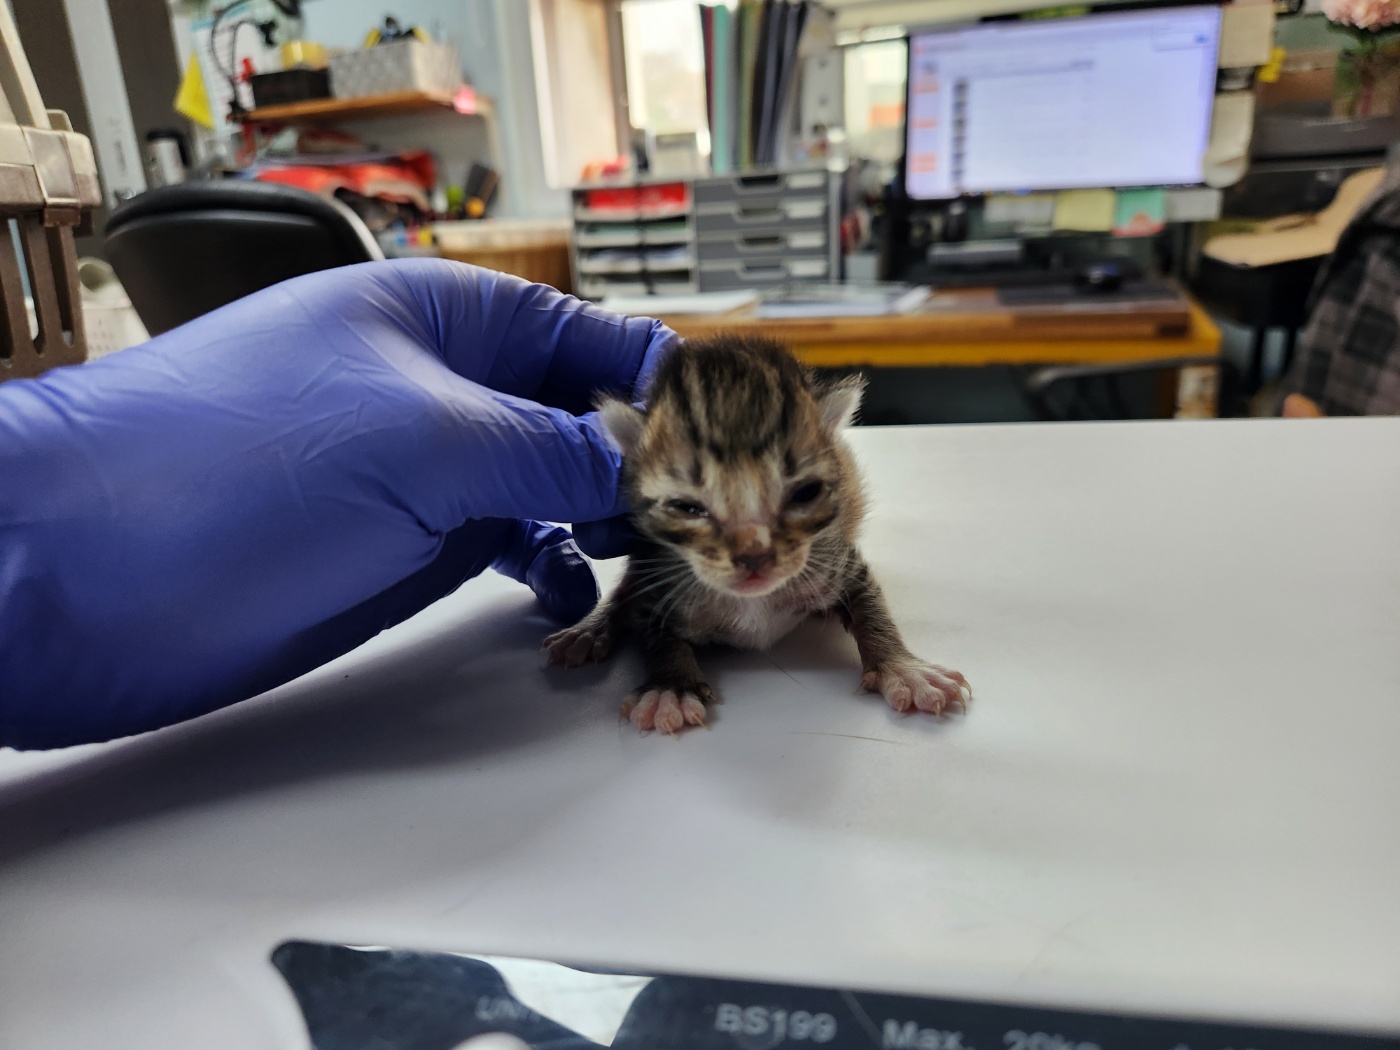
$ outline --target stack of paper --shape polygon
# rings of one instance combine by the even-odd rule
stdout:
[[[736,291],[663,295],[654,294],[641,296],[609,295],[600,302],[601,308],[611,312],[638,316],[719,315],[730,313],[752,305],[758,301],[759,293],[749,290]]]
[[[757,312],[758,317],[765,319],[784,318],[822,318],[876,316],[912,313],[920,309],[930,299],[929,287],[877,282],[869,285],[851,284],[825,284],[793,285],[765,292]]]
[[[779,164],[784,132],[791,119],[797,75],[799,45],[812,8],[811,0],[741,0],[735,9],[722,4],[700,5],[705,56],[707,107],[711,130],[712,170],[718,174]]]

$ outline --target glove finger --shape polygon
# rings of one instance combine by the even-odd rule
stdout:
[[[580,549],[591,558],[603,560],[625,556],[631,553],[637,542],[637,536],[627,515],[621,515],[598,521],[576,523],[573,527],[573,536]]]
[[[413,432],[376,450],[383,462],[375,466],[390,478],[397,457],[415,456],[416,469],[398,483],[396,494],[431,531],[444,532],[469,519],[502,518],[566,522],[601,519],[620,513],[626,507],[620,482],[621,458],[596,415],[577,416],[456,380],[444,383]],[[431,449],[431,457],[423,456],[422,448]]]
[[[597,603],[600,593],[594,572],[566,529],[531,520],[510,521],[510,527],[502,534],[492,567],[497,571],[530,587],[550,616],[562,622],[573,623],[583,618]]]
[[[677,343],[676,335],[656,320],[619,316],[551,288],[487,269],[435,259],[416,259],[383,264],[365,278],[379,282],[390,299],[415,303],[429,344],[435,347],[444,362],[457,374],[501,392],[527,398],[575,413],[587,412],[598,390],[639,396],[661,360]]]

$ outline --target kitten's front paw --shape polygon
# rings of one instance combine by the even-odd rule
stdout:
[[[610,624],[596,624],[585,620],[579,624],[555,633],[546,638],[543,645],[549,664],[562,664],[568,668],[578,668],[587,663],[600,663],[607,658],[614,644]]]
[[[868,691],[880,693],[896,712],[905,712],[913,709],[937,715],[957,704],[965,711],[973,693],[964,676],[958,672],[913,658],[890,662],[865,672],[860,685]]]
[[[655,730],[667,735],[674,735],[688,725],[697,726],[705,724],[706,702],[714,702],[715,698],[707,684],[699,683],[691,687],[655,688],[643,687],[630,694],[622,704],[621,716],[630,720],[641,732]]]

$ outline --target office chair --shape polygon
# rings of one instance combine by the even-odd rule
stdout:
[[[1251,233],[1219,235],[1205,243],[1191,285],[1196,297],[1208,310],[1248,327],[1252,332],[1246,384],[1250,394],[1262,386],[1265,339],[1269,328],[1280,327],[1285,331],[1283,373],[1289,371],[1299,331],[1309,319],[1313,288],[1327,258],[1334,253],[1342,236],[1381,185],[1385,169],[1373,167],[1352,174],[1339,187],[1332,201],[1314,215],[1296,215],[1270,220]]]
[[[1310,294],[1325,257],[1321,255],[1257,267],[1234,264],[1202,255],[1191,283],[1192,290],[1202,305],[1215,315],[1225,317],[1251,330],[1246,382],[1249,392],[1257,391],[1263,384],[1266,337],[1271,328],[1281,328],[1284,332],[1282,371],[1286,372],[1293,358],[1299,331],[1307,321]]]
[[[1144,383],[1174,377],[1181,368],[1208,365],[1219,369],[1218,415],[1223,416],[1244,416],[1247,405],[1241,393],[1242,377],[1232,363],[1217,356],[1193,356],[1103,365],[1050,366],[1033,371],[1024,381],[1023,392],[1038,420],[1049,422],[1121,420],[1144,418],[1142,407]]]
[[[147,329],[153,336],[261,289],[302,274],[384,258],[366,225],[344,204],[289,186],[246,180],[206,180],[155,188],[124,202],[115,209],[107,222],[105,253]]]

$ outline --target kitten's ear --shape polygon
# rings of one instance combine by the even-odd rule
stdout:
[[[852,375],[820,388],[816,393],[822,426],[826,432],[833,435],[853,422],[859,409],[866,384],[865,378],[860,375]]]
[[[607,432],[624,457],[632,457],[640,443],[645,424],[645,415],[639,409],[623,400],[615,398],[605,398],[598,403],[598,408]]]

